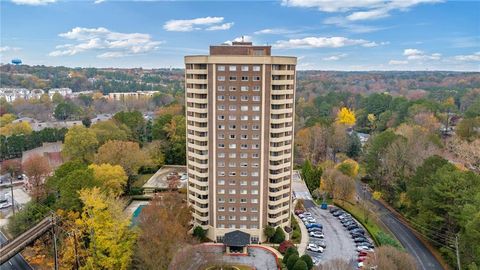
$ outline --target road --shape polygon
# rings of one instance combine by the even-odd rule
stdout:
[[[33,270],[33,269],[24,259],[20,254],[17,254],[11,259],[5,263],[1,265],[0,266],[0,270]],[[0,230],[0,243],[3,243],[7,241],[7,239]]]
[[[357,188],[358,194],[365,195],[365,198],[375,205],[379,218],[397,238],[405,248],[416,260],[420,270],[439,270],[443,268],[439,262],[429,250],[417,237],[412,231],[411,229],[406,226],[387,208],[379,202],[375,200],[373,200],[370,191],[366,190],[365,194],[363,194],[363,190],[360,183],[357,183]]]

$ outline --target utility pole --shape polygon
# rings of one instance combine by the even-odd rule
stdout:
[[[461,270],[460,256],[459,252],[458,237],[458,233],[455,237],[455,242],[456,254],[457,260],[458,270]]]
[[[55,227],[56,225],[55,216],[53,212],[52,215],[52,230],[54,246],[54,270],[58,270],[58,256],[57,243]]]
[[[15,203],[14,199],[13,186],[13,174],[10,174],[10,182],[11,186],[10,184],[11,192],[11,198],[12,208],[13,214],[15,217]]]

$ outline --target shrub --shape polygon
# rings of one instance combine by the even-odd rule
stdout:
[[[293,268],[293,270],[308,270],[308,267],[306,262],[302,260],[298,259]]]
[[[285,264],[287,264],[288,259],[290,256],[294,254],[298,256],[298,251],[296,247],[288,247],[286,251],[282,261]]]
[[[288,257],[287,264],[286,262],[287,268],[289,270],[293,270],[294,267],[297,261],[299,260],[299,256],[296,254],[292,254],[292,255]]]
[[[288,248],[292,247],[296,247],[295,246],[293,243],[293,242],[287,240],[285,241],[284,241],[280,244],[279,249],[280,253],[285,254],[285,252],[286,252]]]
[[[206,230],[204,230],[201,226],[197,226],[194,228],[193,235],[194,236],[200,240],[203,241],[206,239]]]
[[[302,256],[301,255],[300,260],[302,260],[306,263],[308,270],[312,269],[313,267],[313,261],[311,257],[307,254],[306,254]]]
[[[281,227],[277,227],[273,236],[271,239],[271,242],[274,243],[279,244],[285,240],[285,233]]]
[[[292,235],[292,239],[296,240],[301,238],[301,232],[297,230],[295,231],[293,231]]]
[[[380,245],[387,245],[395,247],[398,249],[402,249],[402,248],[398,242],[389,235],[383,232],[384,231],[378,231],[375,236]]]
[[[269,241],[270,241],[272,237],[273,237],[275,233],[275,229],[272,227],[268,225],[264,227],[264,233],[266,237],[268,240]]]

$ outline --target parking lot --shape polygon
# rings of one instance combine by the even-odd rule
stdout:
[[[330,214],[328,210],[324,210],[322,209],[311,201],[304,201],[306,210],[310,212],[317,222],[323,225],[324,240],[326,247],[323,253],[314,252],[307,250],[307,253],[313,258],[318,258],[322,264],[330,260],[337,259],[347,260],[353,262],[357,257],[356,247],[348,231],[343,226],[337,218]],[[316,243],[322,241],[320,239],[309,237],[309,243]]]

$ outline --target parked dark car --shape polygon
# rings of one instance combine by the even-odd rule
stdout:
[[[334,212],[339,211],[339,208],[335,207],[331,207],[329,210],[329,212],[333,214]]]
[[[351,233],[351,237],[354,238],[361,237],[365,237],[364,234],[358,233]]]
[[[310,227],[312,228],[308,228],[307,231],[310,232],[317,231],[322,232],[323,231],[322,228],[314,227]]]
[[[353,225],[357,225],[357,223],[353,221],[344,223],[343,224],[344,227],[348,227]]]
[[[365,232],[362,228],[359,228],[351,230],[350,229],[351,233],[358,233],[365,234]]]
[[[356,243],[357,248],[358,247],[361,246],[365,246],[371,249],[375,248],[374,245],[369,242],[360,242]]]
[[[357,229],[359,229],[358,225],[351,225],[347,227],[347,230],[351,231]]]
[[[355,243],[359,243],[369,241],[364,237],[358,237],[353,239]]]
[[[341,211],[337,211],[333,213],[334,218],[335,217],[338,217],[342,215],[343,213],[344,215],[344,211],[340,210]]]

